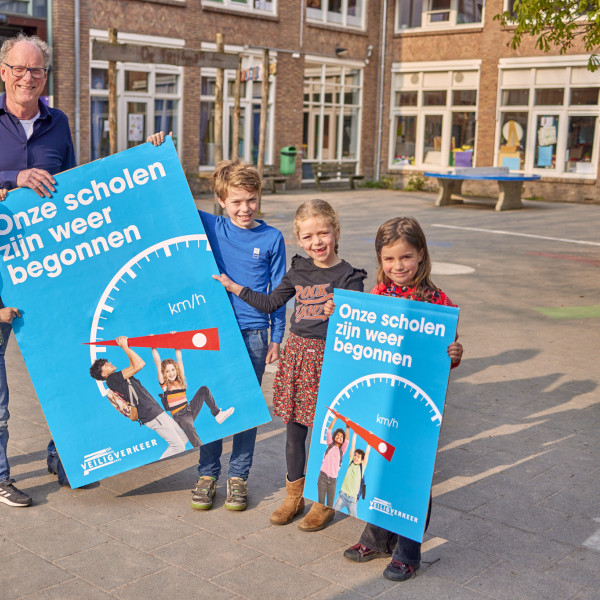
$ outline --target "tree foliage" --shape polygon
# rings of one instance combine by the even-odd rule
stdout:
[[[529,36],[536,38],[536,47],[547,53],[552,47],[558,47],[562,55],[566,53],[572,48],[574,41],[581,38],[586,52],[590,53],[588,69],[594,72],[600,65],[600,6],[599,0],[515,0],[511,10],[506,11],[494,17],[500,20],[503,26],[515,27],[511,47],[515,49],[519,47],[524,37]]]

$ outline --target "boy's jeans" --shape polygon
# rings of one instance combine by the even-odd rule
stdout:
[[[341,490],[333,507],[334,510],[339,511],[346,507],[349,515],[353,517],[357,517],[357,497],[352,498],[343,492]]]
[[[228,478],[237,477],[246,480],[252,465],[257,429],[256,427],[233,435],[233,446],[229,463]],[[259,383],[261,383],[265,368],[265,362],[268,349],[268,329],[259,330],[245,330],[241,332]],[[200,446],[200,454],[198,470],[199,476],[211,476],[218,480],[221,470],[221,464],[220,460],[223,446],[222,439]]]
[[[7,448],[9,436],[8,428],[9,412],[8,406],[9,402],[9,393],[5,365],[5,353],[9,337],[12,329],[10,324],[6,323],[0,323],[0,328],[4,341],[0,346],[0,482],[4,482],[10,478],[10,469],[7,456]],[[0,307],[4,306],[0,299]]]

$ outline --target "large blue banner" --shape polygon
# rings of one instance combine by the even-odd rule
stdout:
[[[450,367],[447,348],[455,339],[459,310],[455,308],[402,299],[335,289],[334,299],[336,310],[329,323],[304,493],[307,497],[414,540],[422,541]]]
[[[5,305],[19,307],[23,316],[12,323],[20,348],[72,487],[78,487],[159,459],[269,421],[269,414],[224,287],[212,277],[218,270],[171,139],[159,147],[145,144],[56,176],[56,193],[42,200],[30,189],[14,190],[0,206],[1,295]],[[172,358],[171,366],[184,367],[185,382],[176,393],[162,397],[157,364]],[[90,367],[98,359],[107,359],[104,368],[116,372],[106,382],[91,378]],[[131,378],[127,377],[142,364],[146,365]]]

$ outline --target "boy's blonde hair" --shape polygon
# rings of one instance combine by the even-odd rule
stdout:
[[[230,188],[241,188],[247,191],[256,193],[259,197],[262,190],[262,181],[260,175],[255,167],[243,161],[238,159],[234,160],[227,160],[219,162],[215,169],[212,178],[212,183],[215,194],[221,201],[225,202],[228,196]]]
[[[334,250],[337,256],[338,250],[338,241],[340,234],[340,228],[338,216],[336,212],[333,208],[327,201],[319,199],[314,199],[305,202],[299,206],[296,212],[293,224],[296,237],[299,237],[299,224],[303,221],[311,217],[320,217],[326,220],[333,230],[335,235],[336,240]]]

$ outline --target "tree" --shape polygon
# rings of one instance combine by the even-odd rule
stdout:
[[[500,20],[503,26],[515,26],[511,47],[515,49],[519,47],[524,36],[531,36],[536,37],[536,46],[546,53],[553,47],[558,47],[561,54],[565,54],[573,45],[576,39],[581,39],[586,52],[590,52],[590,57],[588,63],[588,70],[595,71],[600,65],[600,58],[598,54],[600,47],[600,5],[597,0],[514,0],[512,8],[494,17]]]

